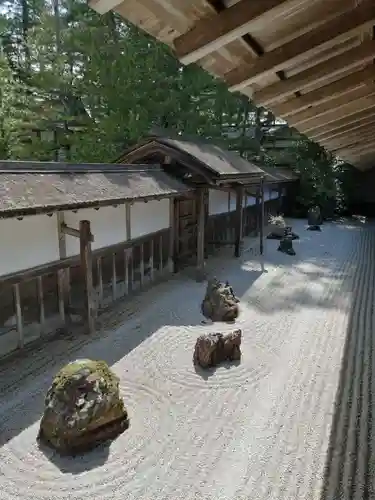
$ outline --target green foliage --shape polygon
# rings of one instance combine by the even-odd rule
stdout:
[[[3,56],[0,61],[1,116],[0,121],[0,153],[2,158],[57,159],[57,150],[66,151],[69,160],[80,162],[108,162],[115,158],[127,147],[146,134],[154,126],[166,126],[178,134],[185,133],[213,140],[255,162],[271,166],[284,162],[291,164],[301,176],[300,205],[304,207],[336,197],[344,181],[337,183],[337,168],[334,158],[321,148],[277,122],[268,110],[257,107],[243,95],[229,93],[225,85],[196,66],[181,66],[168,49],[111,12],[101,17],[88,7],[86,0],[0,0],[0,30]],[[291,143],[288,147],[279,149],[275,144],[286,138]]]

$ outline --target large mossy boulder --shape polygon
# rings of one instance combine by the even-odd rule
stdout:
[[[87,359],[73,361],[62,368],[55,377],[45,399],[45,410],[41,421],[38,439],[54,448],[63,454],[74,454],[88,450],[103,442],[113,439],[129,427],[129,419],[123,402],[119,394],[119,380],[104,361],[95,361]]]
[[[213,321],[219,321],[230,322],[235,320],[239,314],[239,305],[238,307],[239,300],[235,295],[232,288],[228,282],[222,283],[215,278],[209,280],[207,286],[206,293],[201,305],[202,314],[207,318]]]

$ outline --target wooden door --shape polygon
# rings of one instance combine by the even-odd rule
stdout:
[[[197,225],[198,221],[197,216],[197,205],[195,196],[191,196],[175,200],[176,235],[175,240],[175,267],[177,271],[186,266],[192,264],[196,261],[197,249]]]

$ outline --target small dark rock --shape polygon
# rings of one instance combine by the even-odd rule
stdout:
[[[215,333],[202,335],[197,339],[195,347],[193,359],[194,365],[198,365],[205,369],[216,366],[225,361],[233,361],[240,360],[241,356],[241,352],[240,348],[242,336],[242,331],[238,329],[226,335],[221,333]]]
[[[281,252],[292,256],[296,255],[296,253],[293,248],[292,239],[291,237],[287,236],[285,236],[280,242],[280,244],[277,250]]]

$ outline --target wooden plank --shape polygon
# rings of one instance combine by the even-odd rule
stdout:
[[[340,108],[342,110],[344,106],[351,106],[360,102],[361,99],[373,96],[375,101],[375,85],[362,85],[364,86],[354,89],[353,89],[346,94],[335,97],[328,101],[316,106],[314,106],[306,110],[295,113],[287,119],[289,125],[295,126],[308,121],[311,119],[315,119],[325,114],[334,112],[336,108]]]
[[[126,215],[125,213],[126,219],[126,240],[129,241],[131,240],[131,207],[130,203],[126,203],[125,206]]]
[[[14,286],[13,284],[13,290],[15,310],[16,320],[16,324],[18,336],[18,346],[20,349],[24,347],[24,339],[23,320],[21,303],[19,287],[19,284],[15,284]]]
[[[340,142],[332,143],[327,146],[327,150],[328,149],[333,152],[343,149],[345,147],[366,147],[375,143],[375,139],[374,134],[364,137],[348,138]]]
[[[99,292],[99,301],[101,305],[103,302],[104,295],[103,286],[102,267],[102,257],[99,256],[96,260],[97,270],[97,276]]]
[[[242,186],[236,188],[236,204],[235,227],[235,240],[234,257],[240,257],[242,248],[243,236],[243,197],[244,189]]]
[[[268,52],[258,59],[251,65],[242,65],[228,73],[225,78],[230,91],[238,91],[243,89],[263,77],[275,72],[283,70],[292,65],[296,65],[300,62],[315,55],[320,51],[332,47],[340,41],[354,35],[359,30],[371,27],[375,19],[375,6],[372,0],[365,0],[351,11],[342,14],[333,19],[326,22],[315,30],[304,34],[280,47]]]
[[[375,98],[371,99],[367,97],[359,100],[355,102],[349,103],[347,105],[315,118],[310,119],[297,127],[301,132],[307,133],[311,130],[313,130],[320,126],[325,125],[339,121],[341,119],[348,119],[351,115],[355,115],[359,112],[372,109],[373,110],[375,106]]]
[[[92,268],[93,263],[92,259],[91,242],[92,241],[91,236],[90,221],[86,220],[80,220],[80,253],[82,270],[84,279],[85,293],[85,308],[88,331],[90,334],[95,333],[95,319],[96,315],[95,298],[93,283]]]
[[[373,81],[375,78],[375,66],[372,65],[355,72],[341,79],[301,96],[289,100],[279,105],[274,105],[272,108],[273,113],[277,116],[286,118],[311,106],[317,105],[323,102],[333,100],[337,97],[341,96],[350,92],[356,88],[362,86],[367,82]]]
[[[129,253],[130,253],[128,249],[127,248],[124,252],[124,263],[125,267],[124,271],[125,281],[125,292],[127,296],[129,293]]]
[[[168,269],[172,274],[175,270],[175,251],[176,241],[175,243],[176,235],[176,221],[175,206],[176,208],[175,198],[171,198],[169,205],[169,221],[170,229],[169,236],[168,265]]]
[[[204,259],[205,227],[205,192],[204,188],[198,188],[197,193],[197,202],[198,220],[197,243],[197,281],[202,281],[204,278],[204,266],[205,264]]]
[[[260,194],[261,198],[260,213],[260,235],[259,233],[260,240],[259,245],[260,243],[260,254],[263,255],[264,249],[264,234],[265,214],[265,210],[264,189],[264,178],[262,178],[260,184]]]
[[[65,276],[64,269],[60,269],[57,273],[58,292],[59,312],[62,323],[64,324],[66,320],[66,303],[65,282]]]
[[[61,226],[61,231],[65,234],[75,237],[80,238],[80,230],[75,229],[68,226],[64,223],[62,223]],[[90,242],[94,242],[94,237],[91,233],[90,238]]]
[[[141,243],[140,248],[140,287],[143,288],[144,286],[144,245],[145,244]]]
[[[90,0],[89,2],[89,6],[98,13],[100,14],[104,14],[117,7],[124,1],[122,0]]]
[[[310,135],[310,138],[319,142],[328,139],[339,137],[352,132],[357,131],[366,130],[370,128],[372,129],[375,125],[375,116],[373,116],[364,121],[362,121],[358,124],[356,122],[345,125],[341,127],[318,134]]]
[[[159,271],[160,275],[161,275],[164,269],[163,268],[163,235],[160,235],[159,238]]]
[[[43,280],[41,276],[37,276],[37,292],[39,311],[39,321],[42,328],[42,330],[45,322],[45,312],[44,297],[43,284]]]
[[[309,133],[309,137],[314,138],[318,134],[326,133],[331,132],[345,126],[355,124],[359,124],[371,119],[371,120],[375,118],[375,109],[365,109],[367,110],[360,111],[352,115],[345,116],[338,119],[330,123],[326,124],[319,122],[316,127],[310,129]],[[301,131],[303,131],[303,127],[300,127]]]
[[[114,302],[117,298],[117,282],[116,263],[116,253],[113,253],[112,256],[112,298]]]
[[[285,98],[293,95],[295,92],[302,91],[318,84],[324,85],[325,80],[336,75],[339,79],[341,73],[347,70],[353,69],[359,66],[360,64],[371,63],[375,56],[375,40],[367,40],[359,46],[352,48],[345,53],[331,59],[290,77],[287,80],[275,83],[253,93],[253,98],[256,103],[266,106]]]
[[[337,144],[348,143],[348,141],[359,141],[364,142],[368,139],[374,139],[375,135],[374,134],[374,129],[368,129],[368,130],[356,132],[348,133],[343,136],[328,139],[320,141],[319,143],[324,146],[329,146],[331,147],[337,145]]]
[[[154,280],[154,242],[153,237],[150,241],[150,255],[149,259],[150,277],[150,281],[153,282]]]
[[[197,21],[194,27],[184,34],[178,37],[174,40],[175,54],[183,64],[190,64],[195,62],[211,53],[249,33],[251,23],[256,19],[267,12],[283,4],[287,0],[266,0],[251,2],[246,0],[242,0],[237,3],[225,9],[218,14],[214,14],[203,18]]]

